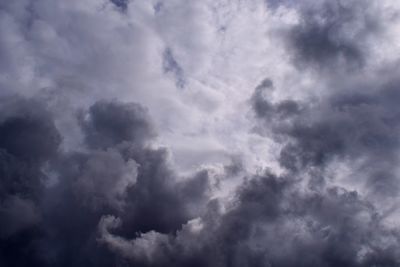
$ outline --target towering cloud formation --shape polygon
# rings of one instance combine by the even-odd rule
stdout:
[[[0,266],[177,266],[243,267],[250,266],[293,267],[303,266],[400,267],[399,152],[400,117],[399,58],[398,2],[389,0],[379,1],[271,1],[139,1],[104,0],[38,1],[0,1],[0,160]]]

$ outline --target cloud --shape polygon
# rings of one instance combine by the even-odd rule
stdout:
[[[115,151],[109,150],[107,151],[100,151],[87,155],[87,161],[84,162],[81,167],[82,171],[76,179],[74,183],[75,191],[78,197],[86,204],[96,209],[98,206],[109,205],[117,209],[122,208],[128,188],[132,186],[136,183],[138,165],[131,159],[125,162],[121,155]]]
[[[0,3],[0,88],[0,266],[204,266],[219,267],[267,266],[288,267],[297,266],[348,267],[395,266],[400,264],[399,246],[398,169],[399,134],[398,43],[398,4],[393,0],[373,1],[224,1],[146,1],[82,0],[60,1],[39,0],[34,2],[22,0]]]
[[[147,142],[154,137],[147,111],[138,104],[125,104],[114,101],[100,101],[78,115],[77,120],[81,120],[81,114],[90,114],[84,122],[80,122],[85,136],[83,139],[87,147],[84,151],[64,152],[56,149],[55,158],[50,161],[33,161],[37,176],[31,177],[20,167],[6,176],[2,176],[2,190],[6,190],[2,196],[1,213],[4,215],[1,220],[2,229],[1,236],[5,247],[13,239],[25,241],[16,248],[11,248],[16,253],[25,250],[29,251],[29,262],[40,262],[43,266],[73,264],[78,266],[103,264],[107,266],[113,259],[105,247],[99,248],[97,232],[97,224],[106,224],[108,216],[117,216],[123,219],[124,223],[118,230],[128,237],[139,232],[146,233],[152,229],[155,235],[169,234],[178,231],[188,220],[197,216],[203,212],[202,206],[206,203],[209,186],[208,173],[204,171],[181,180],[168,161],[168,150],[161,148],[151,148]],[[146,253],[146,246],[151,246],[151,234],[145,234],[142,241],[137,241],[133,246],[141,251],[140,255]],[[55,184],[46,187],[41,178],[43,168],[57,178]],[[5,255],[1,258],[7,265],[14,261],[13,257]],[[2,159],[4,170],[9,170],[13,163]],[[32,159],[22,157],[21,166],[29,165]],[[103,241],[115,243],[110,235],[106,235]],[[26,237],[24,230],[31,235],[37,231],[36,235]],[[71,258],[70,255],[77,253],[82,256]],[[42,136],[46,137],[47,132],[42,131]],[[52,128],[44,128],[51,133]],[[28,150],[36,151],[25,145]],[[27,178],[36,179],[30,182]]]
[[[144,262],[148,264],[152,264],[156,260],[161,257],[163,257],[162,252],[164,246],[168,246],[168,236],[163,235],[159,233],[153,231],[143,234],[139,237],[132,241],[128,241],[121,238],[113,235],[108,232],[110,228],[116,228],[120,226],[121,222],[119,219],[111,216],[105,216],[100,220],[99,227],[100,232],[101,236],[100,242],[105,244],[110,247],[110,249],[118,253],[121,253],[125,258],[132,259],[139,259]]]
[[[179,65],[177,61],[175,59],[170,49],[166,49],[164,53],[163,60],[163,68],[166,73],[173,73],[173,74],[175,78],[177,87],[181,87],[180,88],[184,87],[185,82],[184,78],[184,74],[182,69]]]
[[[20,231],[40,222],[40,216],[35,205],[32,200],[26,199],[22,199],[15,195],[10,195],[5,200],[4,198],[0,207],[0,212],[2,215],[1,228],[1,232],[0,234],[1,238],[6,238]]]
[[[368,59],[368,39],[374,34],[376,39],[383,30],[380,24],[380,10],[373,5],[360,1],[353,1],[346,3],[339,1],[318,1],[314,4],[308,3],[300,7],[300,22],[290,30],[288,38],[288,45],[292,48],[294,61],[299,67],[312,66],[319,68],[324,68],[332,66],[338,68],[342,67],[348,70],[363,67]]]
[[[300,103],[290,100],[285,100],[275,103],[269,102],[267,90],[271,89],[260,86],[256,88],[252,98],[252,104],[256,115],[264,125],[277,140],[286,138],[280,154],[280,165],[293,172],[301,171],[307,168],[318,168],[325,169],[335,160],[347,162],[357,162],[360,158],[362,163],[358,170],[364,174],[363,180],[367,185],[368,189],[386,195],[397,191],[394,186],[396,178],[395,160],[398,147],[398,142],[396,137],[398,129],[398,123],[395,117],[399,110],[391,103],[397,98],[398,92],[397,86],[393,86],[393,81],[389,81],[377,88],[373,86],[368,88],[357,85],[349,92],[344,93],[340,90],[330,92],[331,96],[312,104]],[[386,190],[384,184],[388,185]],[[380,183],[380,179],[385,182]]]
[[[1,181],[0,198],[5,201],[10,197],[16,201],[8,202],[18,204],[17,198],[21,197],[37,201],[40,197],[43,186],[41,180],[46,176],[42,171],[43,164],[51,160],[57,155],[58,147],[61,141],[61,137],[54,124],[51,116],[46,109],[40,106],[38,102],[16,97],[9,99],[2,99],[4,111],[2,113],[0,125],[0,150],[1,166],[0,164]]]
[[[125,104],[113,102],[98,102],[91,106],[88,114],[81,114],[81,123],[85,136],[85,140],[89,147],[101,149],[112,147],[125,142],[130,142],[136,144],[134,145],[143,146],[149,140],[155,137],[155,133],[153,127],[150,122],[146,109],[137,104]]]
[[[16,97],[2,99],[1,112],[0,134],[1,138],[0,147],[0,211],[1,215],[0,224],[1,228],[0,235],[0,245],[1,249],[0,260],[5,266],[14,261],[20,264],[24,261],[29,264],[34,264],[35,260],[32,251],[32,243],[36,235],[43,216],[40,206],[45,190],[44,182],[47,178],[42,168],[45,164],[53,160],[53,157],[57,157],[59,145],[61,141],[60,135],[54,124],[52,116],[46,108],[37,101]],[[15,259],[13,255],[21,255],[22,259]]]
[[[128,6],[129,1],[127,0],[111,0],[112,3],[115,4],[115,5],[123,10],[126,10]]]
[[[107,227],[118,228],[122,221],[111,217],[105,217],[98,226],[102,234],[101,241],[106,243],[111,249],[133,264],[140,263],[144,266],[187,266],[191,264],[202,266],[263,266],[267,265],[288,266],[309,266],[315,264],[319,266],[374,266],[397,265],[396,238],[382,226],[380,217],[370,204],[360,199],[356,192],[349,192],[342,188],[332,187],[323,192],[304,195],[296,190],[289,177],[276,177],[268,173],[263,176],[256,177],[242,186],[238,193],[237,204],[227,212],[218,216],[214,214],[209,218],[200,219],[200,227],[195,230],[199,222],[191,221],[178,232],[176,236],[167,236],[150,231],[131,240],[116,235],[110,234]]]

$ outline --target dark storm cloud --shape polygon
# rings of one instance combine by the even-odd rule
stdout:
[[[43,169],[44,164],[52,160],[57,154],[61,138],[53,122],[52,117],[40,102],[33,100],[28,100],[17,97],[1,99],[0,134],[0,263],[4,266],[15,266],[34,265],[36,261],[33,250],[32,243],[39,233],[38,226],[42,219],[42,213],[40,209],[40,203],[45,189],[43,183],[47,179]]]
[[[363,158],[367,173],[364,178],[368,183],[372,182],[374,176],[378,173],[385,173],[397,180],[394,174],[399,143],[398,136],[400,128],[398,117],[400,111],[397,105],[393,105],[394,99],[398,99],[398,88],[383,88],[383,90],[376,90],[369,95],[360,93],[337,95],[309,109],[306,115],[293,120],[290,126],[278,131],[290,138],[290,142],[281,151],[281,164],[291,170],[300,170],[305,167],[317,166],[322,167],[328,164],[332,159],[341,159],[350,161]],[[386,180],[383,184],[387,185],[390,190],[397,183]],[[387,194],[391,191],[384,190],[381,194]],[[376,187],[371,183],[372,188]]]
[[[397,136],[400,127],[398,117],[400,111],[395,103],[399,100],[399,90],[396,80],[374,88],[372,86],[356,88],[345,93],[337,88],[333,88],[330,96],[320,101],[307,104],[289,100],[273,103],[268,98],[268,88],[257,87],[252,97],[252,106],[257,116],[271,131],[275,136],[288,136],[290,140],[281,152],[281,164],[292,170],[309,166],[321,166],[331,158],[339,156],[365,156],[385,158],[390,162],[393,158],[399,145]]]
[[[280,165],[289,171],[300,175],[305,172],[309,172],[310,178],[309,182],[311,187],[323,186],[328,178],[323,172],[334,163],[340,162],[351,165],[357,170],[351,177],[341,177],[341,179],[358,183],[365,187],[369,195],[373,198],[381,198],[395,197],[399,191],[397,169],[397,154],[400,147],[398,136],[400,132],[400,109],[396,103],[400,100],[397,79],[380,85],[370,85],[360,84],[346,91],[335,88],[330,92],[330,96],[314,103],[300,103],[289,100],[273,103],[268,100],[267,88],[261,89],[257,87],[252,98],[253,109],[259,120],[272,138],[283,144],[279,157]],[[289,106],[290,116],[282,116],[281,105]]]
[[[16,97],[11,99],[1,99],[1,107],[2,109],[0,119],[0,180],[0,197],[4,197],[8,195],[15,195],[25,198],[31,198],[36,200],[39,196],[41,187],[41,179],[44,179],[44,175],[41,170],[43,164],[57,155],[58,147],[61,141],[61,138],[57,130],[49,113],[41,106],[39,102],[22,99]]]
[[[154,137],[155,133],[153,127],[150,122],[149,116],[146,109],[137,104],[131,103],[125,104],[114,102],[110,102],[100,101],[92,106],[87,114],[81,114],[81,124],[85,134],[85,140],[90,148],[101,149],[108,148],[126,142],[139,146],[143,146],[148,141]]]
[[[21,110],[31,112],[5,116],[0,127],[0,134],[3,138],[2,149],[0,154],[1,182],[0,229],[1,247],[6,254],[0,254],[0,262],[4,262],[5,266],[24,266],[36,263],[40,266],[111,266],[123,259],[115,258],[106,248],[98,243],[97,226],[103,216],[110,215],[118,216],[124,220],[123,227],[119,228],[119,233],[128,238],[150,231],[172,234],[179,230],[186,222],[202,213],[206,200],[209,183],[208,173],[203,171],[185,179],[179,179],[168,161],[168,150],[161,148],[155,149],[147,146],[155,134],[152,124],[145,108],[138,104],[126,104],[114,101],[99,101],[78,116],[84,135],[84,140],[88,149],[81,152],[72,152],[65,153],[57,149],[60,139],[51,117],[37,106],[27,101],[21,103]],[[55,176],[58,182],[50,187],[45,187],[42,179],[46,175],[41,171],[45,166],[48,173]],[[25,256],[26,263],[17,259]],[[29,105],[36,108],[32,110]]]
[[[347,71],[367,66],[369,61],[367,39],[380,30],[378,21],[365,1],[268,1],[274,9],[282,4],[298,10],[301,20],[284,36],[294,63],[298,69],[313,67],[321,77],[318,98],[298,100],[289,99],[275,100],[272,93],[282,90],[267,78],[257,86],[250,99],[257,129],[262,129],[262,137],[269,138],[281,147],[277,160],[281,168],[279,175],[272,169],[249,172],[240,156],[218,169],[218,174],[204,167],[182,177],[171,162],[169,149],[158,145],[156,131],[147,108],[138,103],[125,103],[114,100],[101,100],[89,106],[75,98],[79,111],[73,122],[77,127],[76,141],[81,147],[64,147],[63,137],[71,132],[61,130],[62,116],[57,117],[64,106],[51,109],[42,101],[15,97],[0,100],[0,266],[89,266],[254,267],[389,267],[400,266],[398,217],[391,217],[399,191],[398,160],[400,125],[400,88],[395,69],[383,76],[366,75],[365,81],[349,80],[335,72],[337,67]],[[184,73],[171,50],[167,48],[161,56],[163,72],[172,74],[178,87],[185,86]],[[236,176],[240,184],[226,200],[217,194],[226,192],[222,185]],[[340,182],[328,172],[339,163],[351,169],[351,176],[337,169]],[[54,31],[43,31],[46,38],[61,38],[64,26]],[[102,43],[104,39],[83,40],[89,48],[80,54],[95,51],[93,43]],[[127,10],[129,1],[113,0],[114,9]],[[72,12],[77,19],[89,5],[78,5],[82,10]],[[163,5],[159,3],[154,6],[155,12],[163,12]],[[65,28],[76,31],[69,20]],[[82,70],[79,63],[73,65],[73,69]],[[215,179],[220,187],[215,195]],[[353,190],[340,183],[355,185]],[[104,86],[114,87],[114,80]],[[91,66],[94,61],[83,58]],[[129,25],[135,28],[138,20]],[[118,23],[126,23],[117,16]],[[85,20],[91,19],[85,11]],[[9,61],[1,66],[7,68]],[[94,81],[89,80],[82,87]]]
[[[384,233],[376,213],[367,202],[360,200],[355,192],[349,192],[341,188],[328,188],[323,192],[314,192],[310,194],[303,194],[297,191],[296,185],[292,182],[290,177],[277,177],[268,173],[263,176],[257,177],[243,186],[238,195],[239,204],[224,216],[218,229],[218,241],[225,250],[220,255],[225,256],[220,260],[225,262],[224,266],[374,266],[384,266],[398,263],[398,255],[394,248],[388,248],[383,254],[379,247],[386,244],[379,244],[379,239],[383,236],[391,238],[393,233]],[[365,250],[365,255],[360,254]]]
[[[396,249],[399,233],[387,231],[381,224],[381,218],[371,205],[359,197],[356,192],[336,187],[331,187],[322,192],[314,192],[307,194],[299,192],[290,177],[280,177],[267,173],[250,180],[241,186],[238,192],[236,204],[225,214],[221,214],[211,205],[208,214],[203,217],[200,230],[192,230],[190,223],[182,228],[175,237],[170,235],[163,235],[153,232],[141,235],[131,240],[112,234],[124,222],[112,217],[104,218],[100,225],[103,241],[114,251],[130,262],[144,266],[281,266],[285,267],[302,266],[321,266],[325,267],[348,266],[396,266],[399,262],[399,255]],[[147,251],[147,256],[142,250]]]
[[[128,232],[133,234],[139,231],[144,232],[151,230],[163,232],[170,232],[179,229],[182,224],[187,221],[189,215],[184,207],[200,198],[202,193],[206,190],[204,183],[208,183],[206,177],[199,175],[186,182],[178,183],[176,175],[168,163],[168,151],[162,148],[158,149],[152,149],[145,146],[147,141],[153,138],[155,134],[146,110],[138,104],[123,104],[115,102],[98,102],[90,108],[89,117],[83,125],[86,140],[90,147],[108,149],[114,146],[117,149],[113,152],[109,150],[101,153],[118,153],[127,162],[131,162],[131,168],[138,169],[135,175],[132,170],[130,175],[134,175],[134,185],[126,189],[125,211],[122,216],[126,222]],[[94,187],[102,183],[98,180],[91,183]],[[110,188],[104,188],[104,193],[111,194]],[[99,174],[94,178],[99,180]],[[82,166],[83,171],[88,169]],[[104,162],[99,164],[104,167]],[[183,198],[189,198],[185,202]]]
[[[183,192],[180,192],[178,186],[175,175],[169,167],[167,163],[165,150],[147,150],[138,155],[136,151],[132,157],[139,163],[139,170],[136,184],[128,192],[126,211],[122,216],[126,226],[123,230],[127,236],[132,236],[139,232],[146,232],[152,230],[159,232],[166,233],[173,232],[179,229],[190,217],[185,208],[190,202],[184,201],[183,197],[192,190],[193,190],[189,184],[183,188]],[[190,196],[190,201],[194,201]]]
[[[374,34],[377,35],[382,30],[379,20],[379,15],[378,11],[372,11],[371,5],[364,1],[352,1],[348,2],[334,1],[317,1],[315,2],[295,5],[300,14],[300,22],[289,31],[287,41],[289,49],[293,54],[293,60],[298,67],[316,67],[320,69],[344,68],[346,71],[357,69],[364,66],[368,60],[368,47],[367,42],[369,37]]]
[[[100,101],[79,115],[87,149],[80,152],[59,152],[56,144],[52,149],[34,150],[39,160],[23,157],[12,146],[4,149],[13,160],[40,165],[49,161],[51,154],[57,160],[46,169],[56,175],[59,182],[46,190],[40,202],[33,198],[20,198],[25,190],[23,186],[8,190],[8,197],[2,203],[0,212],[8,215],[2,219],[1,262],[8,266],[25,265],[50,266],[291,266],[366,266],[395,266],[399,264],[398,244],[399,232],[385,228],[382,222],[384,216],[371,203],[356,192],[335,186],[310,187],[304,191],[298,174],[312,166],[323,170],[331,157],[366,155],[374,159],[373,154],[391,155],[385,151],[396,146],[390,131],[374,126],[390,122],[393,130],[397,128],[398,112],[395,104],[398,95],[396,83],[390,83],[382,90],[365,93],[335,94],[320,105],[306,105],[289,100],[278,102],[269,101],[265,90],[273,90],[272,81],[266,80],[256,89],[252,99],[253,106],[260,121],[271,128],[275,135],[285,136],[289,146],[294,147],[290,162],[302,162],[293,167],[281,162],[290,172],[280,176],[267,172],[259,175],[246,177],[237,191],[233,202],[223,211],[219,202],[208,198],[210,174],[206,169],[186,179],[179,179],[169,162],[167,149],[149,147],[154,134],[146,109],[137,104],[125,104],[114,101]],[[51,140],[56,128],[42,126],[53,125],[51,117],[44,113],[43,117],[36,118],[40,125],[32,128],[31,124],[22,124],[32,131],[36,130]],[[389,146],[362,141],[364,136],[376,136]],[[359,125],[352,125],[364,115],[368,115]],[[3,158],[2,163],[6,166],[13,166]],[[233,174],[228,165],[225,175]],[[45,189],[38,179],[39,191]],[[336,150],[336,143],[346,144]]]
[[[0,118],[0,147],[9,154],[21,160],[26,161],[42,162],[56,155],[58,147],[61,141],[60,135],[55,127],[51,117],[41,106],[41,103],[22,99],[14,98],[16,99],[4,99],[0,100],[3,108],[10,108],[2,111]]]
[[[94,209],[100,209],[104,206],[122,210],[124,206],[124,199],[127,193],[127,189],[136,183],[137,169],[137,165],[135,161],[129,158],[126,162],[118,151],[112,150],[106,151],[97,151],[84,155],[79,165],[79,173],[76,174],[74,183],[72,185],[77,196],[84,204],[93,208]]]
[[[149,141],[154,135],[154,130],[150,127],[151,123],[144,108],[137,104],[124,104],[117,102],[101,102],[95,103],[89,110],[89,117],[84,124],[83,128],[88,145],[95,149],[85,153],[74,153],[66,157],[60,172],[61,183],[59,187],[63,196],[59,200],[67,212],[60,213],[55,210],[48,215],[56,236],[54,240],[46,241],[59,245],[58,249],[54,252],[56,265],[63,264],[64,259],[69,265],[80,266],[96,266],[100,262],[106,262],[105,266],[110,266],[114,260],[112,256],[102,252],[105,247],[98,248],[99,245],[96,240],[97,226],[102,216],[113,215],[120,217],[125,221],[119,232],[126,237],[136,236],[138,232],[157,231],[165,233],[174,233],[189,219],[196,215],[207,190],[207,177],[200,175],[190,178],[186,181],[179,182],[174,172],[168,164],[167,153],[166,149],[152,149],[145,146],[145,141]],[[82,251],[88,250],[75,261],[68,256]],[[77,218],[72,221],[67,222],[69,218]],[[91,262],[84,259],[90,256]],[[55,206],[51,209],[59,209]],[[102,258],[107,255],[107,259]],[[66,199],[70,200],[64,203]]]
[[[260,209],[267,208],[255,219],[246,220],[236,219],[243,226],[234,228],[244,229],[244,237],[239,239],[241,243],[253,247],[248,251],[261,253],[239,256],[241,260],[250,257],[248,261],[237,265],[266,266],[398,266],[400,258],[397,250],[399,243],[399,230],[387,230],[383,222],[386,215],[386,208],[379,205],[379,201],[388,201],[399,194],[397,169],[400,126],[399,116],[400,110],[396,104],[400,99],[400,91],[396,75],[382,76],[380,81],[374,80],[352,83],[343,87],[328,86],[325,96],[309,102],[288,100],[273,101],[271,91],[275,89],[271,80],[266,79],[257,86],[251,99],[252,108],[261,126],[271,138],[282,144],[279,160],[281,166],[287,170],[287,176],[268,178],[280,181],[284,180],[282,195],[267,201],[255,200],[255,207],[249,208],[238,217],[252,218],[248,211],[257,212],[258,204]],[[342,174],[341,180],[362,184],[365,191],[365,195],[336,186],[329,186],[332,181],[327,171],[337,161],[348,165],[354,172],[350,177]],[[269,196],[277,195],[258,185],[246,187],[250,194],[244,194],[256,198],[258,190]],[[280,244],[280,240],[286,240],[279,251],[271,248],[262,249],[264,243]],[[240,203],[238,207],[246,206],[246,201],[239,195]],[[256,228],[254,236],[250,235],[252,227]],[[270,208],[264,203],[273,203]],[[239,251],[247,251],[244,247]],[[303,187],[307,189],[301,193]]]

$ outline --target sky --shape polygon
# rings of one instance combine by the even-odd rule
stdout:
[[[400,267],[400,77],[400,3],[396,0],[163,0],[0,0],[0,266],[87,267]]]

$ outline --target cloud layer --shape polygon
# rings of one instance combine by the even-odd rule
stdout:
[[[253,266],[288,267],[300,266],[343,267],[391,267],[400,265],[399,154],[400,115],[399,58],[399,4],[395,1],[307,1],[224,1],[153,1],[105,0],[37,1],[0,1],[0,227],[0,266],[185,266],[238,267]]]

